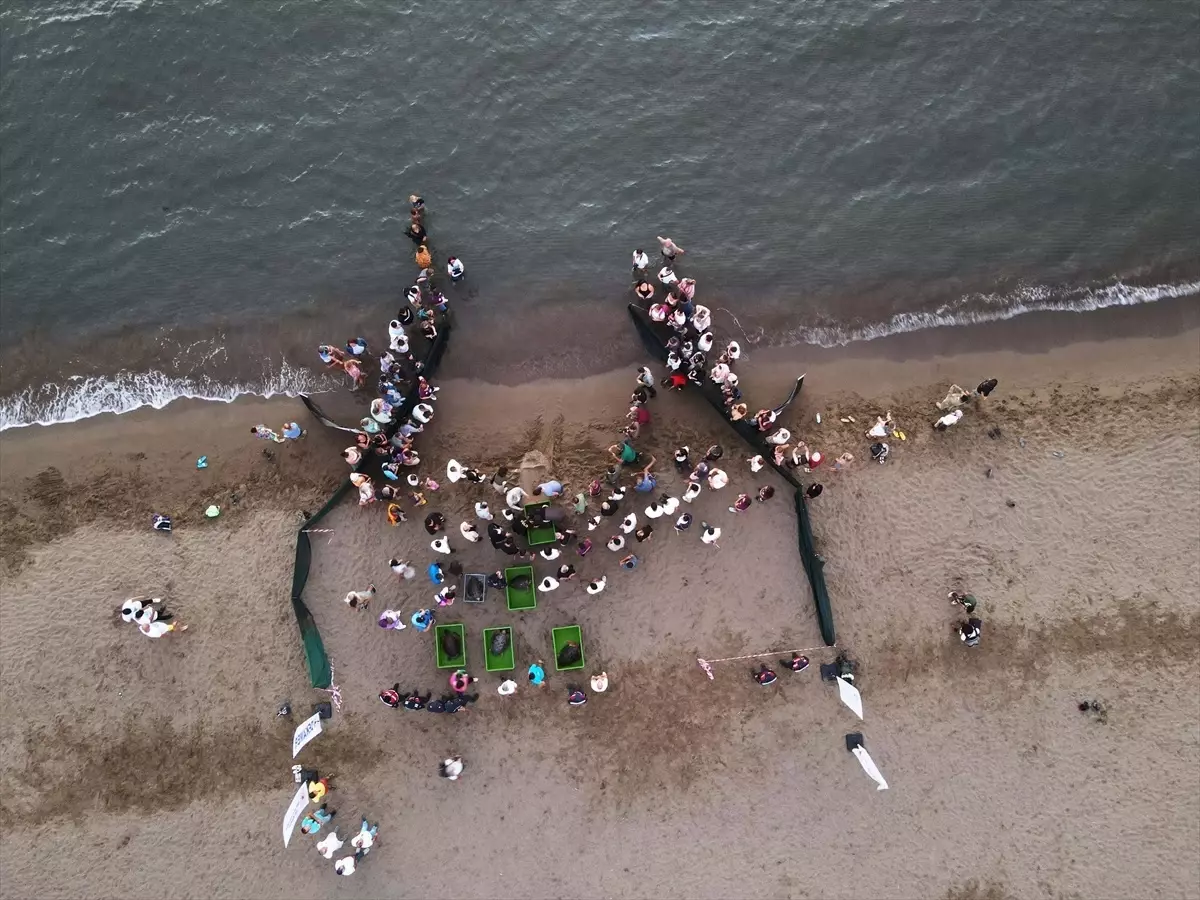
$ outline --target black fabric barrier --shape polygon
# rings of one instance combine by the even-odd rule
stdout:
[[[297,536],[291,596],[292,607],[301,633],[310,682],[314,688],[328,689],[332,682],[332,669],[319,632],[310,611],[302,598],[309,574],[312,558],[312,543],[308,534],[346,495],[355,489],[348,478],[318,511],[303,523]],[[448,346],[452,322],[451,317],[447,315],[442,317],[437,337],[431,342],[423,359],[421,374],[428,379],[432,378]],[[415,383],[401,405],[397,407],[393,422],[386,430],[389,438],[393,436],[418,402]],[[326,426],[348,432],[356,432],[357,428],[338,424],[327,416],[308,395],[300,395],[300,399],[317,420]],[[374,469],[377,476],[380,464],[378,457],[368,456],[355,469],[356,473]]]

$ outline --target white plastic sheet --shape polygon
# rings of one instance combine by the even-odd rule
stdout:
[[[888,784],[874,763],[872,759],[864,747],[858,746],[852,750],[866,774],[876,782],[878,791],[887,790]]]
[[[852,685],[839,676],[836,679],[838,686],[840,700],[850,709],[855,713],[861,721],[863,718],[863,709],[860,691]]]

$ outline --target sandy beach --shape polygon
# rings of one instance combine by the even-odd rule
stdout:
[[[812,651],[813,667],[761,689],[742,662],[717,663],[711,683],[695,662],[821,644],[796,542],[791,496],[778,476],[752,475],[733,433],[695,396],[660,393],[640,448],[657,455],[666,490],[682,490],[668,460],[673,446],[724,444],[731,487],[698,500],[693,513],[723,526],[719,551],[658,525],[638,570],[623,573],[602,543],[578,565],[583,580],[607,572],[609,590],[591,598],[577,580],[518,617],[495,600],[443,609],[438,621],[464,621],[482,699],[457,717],[386,709],[376,696],[386,686],[443,691],[430,636],[377,628],[374,612],[431,605],[429,579],[398,582],[386,565],[392,555],[430,561],[422,514],[440,509],[466,571],[493,571],[503,558],[489,546],[456,540],[458,523],[491,488],[447,484],[397,529],[349,500],[322,523],[305,597],[321,631],[344,705],[300,759],[338,776],[330,804],[343,837],[363,814],[380,823],[380,841],[352,878],[339,880],[302,834],[283,849],[279,824],[292,793],[289,721],[274,716],[284,698],[302,715],[327,696],[309,687],[289,598],[296,527],[345,477],[343,434],[324,429],[294,400],[199,404],[0,434],[0,675],[6,700],[0,719],[0,897],[890,897],[919,898],[1200,897],[1200,601],[1200,330],[1078,342],[1037,352],[894,353],[809,360],[800,348],[752,351],[739,368],[746,397],[767,402],[807,369],[805,388],[784,421],[829,459],[848,449],[858,458],[847,472],[818,471],[826,491],[811,505],[841,646],[859,663],[866,718],[858,723],[816,671],[834,652]],[[572,494],[602,472],[635,379],[626,369],[585,378],[498,386],[456,377],[442,382],[437,419],[417,443],[432,475],[452,457],[488,470],[539,449]],[[590,672],[607,669],[613,687],[576,710],[566,705],[567,676],[499,698],[478,652],[483,627],[513,623],[519,667],[549,654],[550,628],[582,624]],[[189,633],[149,642],[111,615],[125,596],[164,595]],[[934,405],[952,381],[970,387],[991,376],[1001,387],[948,433],[933,433]],[[978,649],[960,645],[945,592],[956,587],[977,595],[985,631]],[[863,430],[887,409],[908,432],[884,467],[871,463]],[[249,426],[296,418],[311,430],[302,443],[275,446],[252,440]],[[843,735],[858,730],[892,788],[879,793],[844,747]],[[777,496],[738,517],[725,510],[738,491],[774,483]],[[380,591],[369,614],[348,610],[341,597],[374,581]],[[457,751],[469,767],[457,784],[436,778],[437,761]],[[1106,723],[1076,710],[1081,699],[1103,700]],[[176,516],[170,537],[148,528],[156,511]]]

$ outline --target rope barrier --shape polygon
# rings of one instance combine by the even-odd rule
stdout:
[[[731,661],[739,661],[785,654],[801,654],[814,653],[818,651],[836,649],[836,645],[830,646],[823,645],[818,647],[776,651],[708,660],[697,657],[697,662],[705,672],[710,681],[715,679],[715,674],[712,669],[712,664]]]

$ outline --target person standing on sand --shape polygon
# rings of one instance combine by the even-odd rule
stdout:
[[[285,422],[281,432],[284,439],[293,441],[298,440],[303,437],[306,433],[297,422]]]
[[[334,867],[337,875],[344,876],[349,876],[354,873],[356,866],[355,861],[357,856],[346,856],[336,862]]]
[[[327,859],[332,859],[334,853],[338,851],[344,844],[344,841],[340,840],[335,829],[325,838],[317,843],[316,847],[319,853]]]
[[[684,254],[685,250],[668,237],[657,236],[657,240],[659,241],[662,255],[666,263],[671,263],[675,260],[676,256]]]
[[[982,621],[977,618],[969,618],[966,622],[960,623],[957,630],[961,641],[968,647],[973,647],[978,645],[980,641]]]
[[[993,390],[998,386],[998,379],[992,378],[979,383],[973,395],[977,398],[983,397],[984,398],[988,397]]]
[[[442,777],[452,781],[457,780],[462,774],[465,768],[463,758],[456,756],[444,760],[439,766],[439,775]]]

